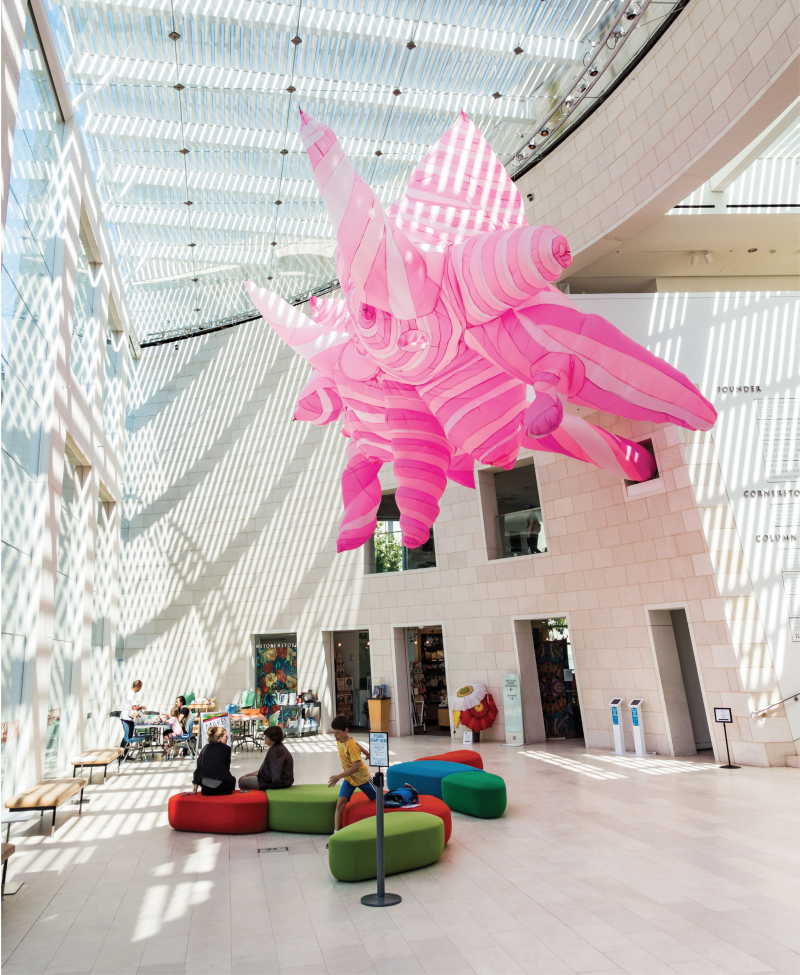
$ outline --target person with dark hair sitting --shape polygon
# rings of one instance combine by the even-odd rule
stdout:
[[[193,793],[196,793],[199,786],[203,796],[224,796],[233,794],[237,781],[230,771],[232,753],[231,748],[227,743],[227,732],[225,728],[216,726],[209,729],[207,735],[207,743],[199,753],[193,779]]]
[[[293,757],[284,744],[284,734],[281,726],[270,726],[265,732],[265,736],[271,743],[261,766],[258,771],[239,777],[239,791],[248,791],[282,789],[291,787],[294,781],[293,766]]]

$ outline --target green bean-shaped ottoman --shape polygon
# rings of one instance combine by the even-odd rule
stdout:
[[[389,815],[384,821],[385,874],[390,875],[419,868],[435,862],[440,858],[445,846],[443,819],[428,813],[416,812],[409,815]],[[377,877],[376,817],[370,817],[343,828],[329,839],[329,866],[335,879],[352,882],[371,879]]]
[[[334,819],[339,790],[320,784],[311,785],[294,785],[287,789],[270,789],[267,794],[269,800],[268,817],[268,829],[276,831],[303,833],[332,834],[334,830]]]
[[[474,770],[446,776],[441,782],[442,799],[451,809],[479,818],[496,818],[502,816],[506,808],[507,798],[505,782],[501,777],[485,771]]]

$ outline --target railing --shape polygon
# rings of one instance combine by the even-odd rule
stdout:
[[[156,346],[189,338],[228,328],[248,322],[260,320],[261,316],[257,311],[252,309],[200,325],[184,326],[152,333],[144,340],[140,342],[140,347]],[[313,288],[284,299],[290,305],[297,306],[309,301],[311,297],[321,297],[334,291],[340,287],[338,279],[335,278]]]
[[[798,701],[800,697],[800,691],[797,694],[791,695],[786,698],[771,704],[764,708],[757,711],[751,711],[751,717],[755,718],[780,705],[785,703],[790,700]]]
[[[689,0],[633,0],[621,3],[616,17],[610,14],[598,26],[600,33],[592,43],[594,52],[578,74],[564,84],[561,92],[557,94],[557,88],[573,70],[568,66],[560,77],[548,82],[551,90],[550,100],[557,99],[553,108],[535,127],[532,134],[512,154],[506,165],[512,179],[516,180],[552,151],[564,138],[609,96],[655,44],[687,4]],[[630,52],[631,41],[638,27],[643,41],[624,64],[615,64],[621,51]],[[666,14],[660,14],[664,7],[670,8]],[[645,36],[652,27],[652,34]],[[644,16],[655,13],[655,17]]]
[[[547,551],[547,546],[541,508],[536,507],[497,516],[496,521],[502,552],[502,558],[506,558],[543,553]]]

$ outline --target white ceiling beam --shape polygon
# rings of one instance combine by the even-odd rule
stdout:
[[[524,49],[521,58],[532,61],[543,59],[576,61],[582,59],[591,46],[580,39],[567,40],[562,38],[539,35],[524,38],[508,32],[441,23],[419,23],[406,19],[352,13],[301,6],[299,32],[305,44],[312,43],[315,36],[384,44],[404,45],[413,37],[418,50],[452,51],[513,58],[513,49],[519,45]],[[223,0],[192,0],[175,4],[174,22],[177,27],[189,20],[199,23],[233,26],[248,29],[288,32],[294,35],[298,28],[298,9],[296,5],[264,2],[260,0],[240,0],[228,3]],[[173,23],[172,5],[166,0],[160,3],[149,0],[123,0],[114,4],[116,14],[159,18]],[[62,2],[58,6],[89,10],[107,11],[107,4],[76,1]],[[91,46],[91,37],[81,38],[82,45]]]
[[[265,235],[268,240],[289,235],[301,235],[305,237],[333,238],[333,229],[324,211],[315,217],[301,219],[283,218],[278,215],[277,224],[273,215],[196,212],[189,214],[186,206],[182,210],[156,207],[119,205],[104,208],[105,219],[116,225],[120,234],[124,240],[126,227],[157,227],[180,228],[189,231],[257,233]]]
[[[272,249],[269,245],[265,247],[236,245],[206,245],[194,248],[194,259],[197,264],[253,264],[265,267],[269,262]],[[135,243],[126,248],[124,252],[126,259],[142,256],[155,259],[164,264],[171,261],[182,262],[184,267],[191,266],[191,258],[187,257],[188,250],[185,244],[142,243]]]
[[[800,118],[800,98],[798,98],[776,119],[747,147],[709,181],[709,189],[713,192],[724,192],[766,151]]]
[[[107,83],[109,71],[113,71],[112,84],[121,85],[166,87],[171,90],[178,80],[190,91],[181,98],[191,98],[191,90],[223,92],[237,96],[287,97],[286,89],[291,83],[297,90],[292,102],[308,107],[309,103],[342,105],[438,115],[456,114],[463,108],[468,114],[485,115],[508,120],[529,119],[535,97],[520,97],[510,94],[494,100],[490,91],[483,94],[429,92],[407,89],[400,97],[391,94],[396,82],[390,79],[385,85],[271,74],[214,67],[183,65],[177,73],[174,63],[147,61],[87,54],[76,60],[71,79],[91,83]],[[92,97],[82,92],[79,97],[90,107],[93,103]]]

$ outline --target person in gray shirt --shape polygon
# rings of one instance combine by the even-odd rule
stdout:
[[[265,737],[271,742],[264,760],[258,771],[240,777],[238,783],[240,791],[249,791],[280,789],[292,787],[294,781],[293,762],[292,755],[283,743],[284,735],[282,728],[278,726],[270,726],[265,733]]]

